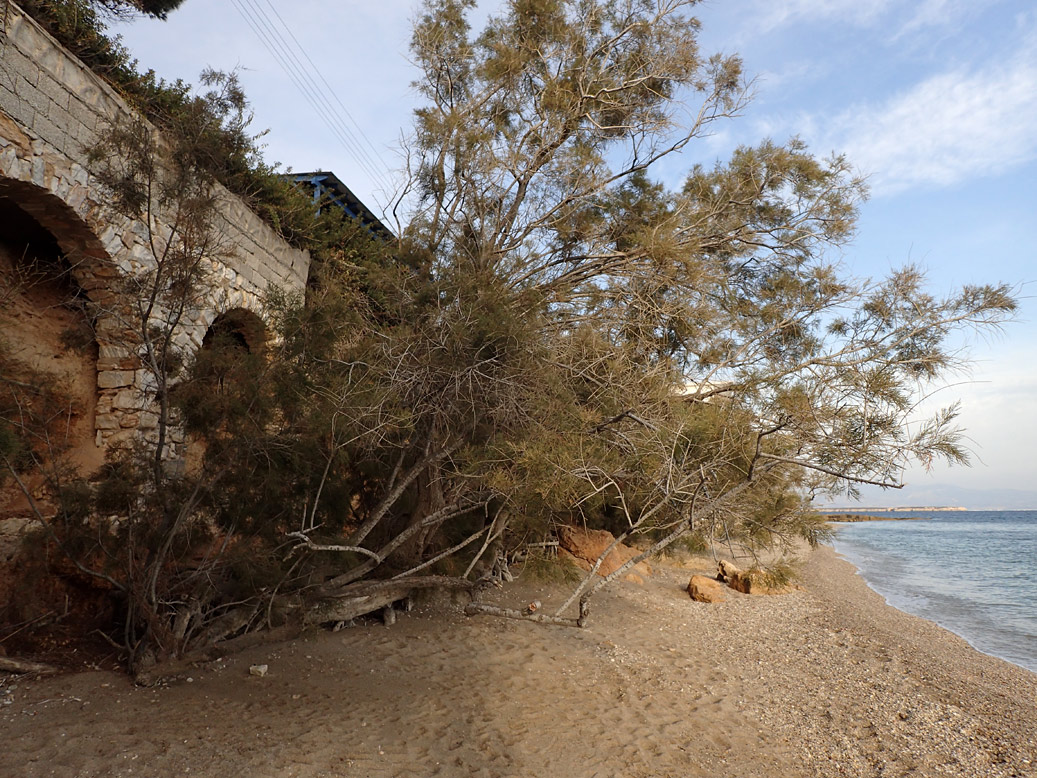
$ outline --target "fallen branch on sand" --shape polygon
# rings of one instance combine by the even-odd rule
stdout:
[[[461,590],[471,590],[475,585],[472,581],[445,576],[421,576],[354,583],[341,588],[329,588],[317,599],[307,606],[303,619],[305,624],[310,625],[349,620],[391,606],[393,602],[408,598],[414,590],[431,588]]]
[[[28,661],[15,659],[8,657],[0,657],[0,671],[19,674],[35,674],[44,675],[57,673],[58,669],[50,665]]]
[[[551,624],[581,628],[585,626],[586,620],[589,613],[589,602],[583,599],[580,603],[580,610],[578,618],[574,619],[551,615],[537,611],[531,612],[478,603],[471,603],[464,608],[465,615],[471,616],[481,614],[528,621],[536,623]]]

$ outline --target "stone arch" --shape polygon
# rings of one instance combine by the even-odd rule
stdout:
[[[31,162],[7,155],[0,162],[0,205],[15,221],[34,224],[49,235],[59,250],[67,276],[76,286],[88,315],[93,339],[93,381],[90,406],[93,419],[91,432],[95,457],[99,458],[112,442],[129,440],[136,432],[136,410],[120,400],[128,388],[136,385],[139,360],[125,342],[124,327],[112,313],[118,300],[118,281],[132,265],[130,248],[119,235],[133,236],[132,225],[109,223],[103,234],[93,225],[106,217],[112,222],[112,215],[88,193],[86,171],[75,165],[71,168],[58,164],[55,158],[36,157]],[[5,232],[0,220],[0,237]]]
[[[268,338],[266,322],[257,314],[245,307],[232,308],[217,315],[209,325],[202,340],[202,349],[215,347],[219,341],[223,341],[223,345],[236,346],[251,354],[262,354],[266,349]]]
[[[37,419],[29,423],[47,431],[46,443],[37,435],[26,436],[38,455],[48,459],[59,449],[83,474],[94,471],[104,460],[97,437],[98,375],[99,344],[88,291],[83,286],[88,279],[75,260],[81,248],[98,253],[101,244],[59,198],[31,184],[0,178],[0,340],[4,341],[1,372],[10,380],[0,390],[4,405],[23,410],[10,419]],[[25,496],[9,484],[0,494],[0,517],[25,511]],[[39,473],[27,474],[29,488],[35,488]]]
[[[52,235],[69,265],[72,277],[93,301],[101,303],[107,301],[111,279],[119,275],[101,240],[72,205],[48,189],[29,182],[11,178],[0,177],[0,200],[33,220]],[[54,173],[54,183],[59,191],[66,187],[60,187],[60,176]],[[68,192],[72,194],[72,187],[67,187]]]

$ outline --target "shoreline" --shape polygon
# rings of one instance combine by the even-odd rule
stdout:
[[[292,642],[255,647],[159,687],[136,689],[120,674],[92,672],[39,680],[4,679],[0,692],[0,728],[11,778],[59,774],[83,776],[179,775],[319,778],[323,776],[633,776],[874,776],[1017,776],[1037,774],[1037,674],[973,649],[965,640],[929,621],[890,607],[830,546],[810,551],[802,570],[802,591],[780,596],[731,595],[724,604],[693,603],[682,588],[702,566],[661,564],[643,586],[624,582],[597,597],[588,627],[581,630],[479,616],[466,619],[449,601],[426,603],[388,628],[376,623],[336,632],[314,631]],[[514,608],[536,597],[548,609],[566,594],[558,585],[521,581],[485,598]],[[251,664],[268,664],[267,677],[248,676]]]
[[[1010,666],[1014,670],[1024,674],[1037,681],[1037,672],[1006,658],[985,651],[975,646],[964,636],[932,619],[913,613],[890,602],[884,594],[872,587],[856,564],[831,545],[824,545],[822,553],[831,555],[831,560],[826,560],[825,565],[845,565],[848,573],[866,592],[854,592],[851,597],[854,602],[860,602],[859,596],[866,600],[876,600],[875,605],[893,612],[881,620],[895,620],[909,627],[911,622],[920,622],[914,626],[927,639],[935,639],[939,644],[940,649],[947,648],[941,642],[949,637],[948,644],[962,643],[966,652],[972,652],[980,657]],[[874,607],[870,602],[868,607]],[[1037,705],[1037,696],[1034,701]]]
[[[846,555],[833,546],[829,546],[833,551],[837,559],[846,563],[852,567],[856,577],[860,579],[869,590],[877,595],[887,607],[914,618],[919,619],[951,634],[967,643],[970,648],[978,653],[1007,663],[1019,669],[1037,677],[1037,668],[1030,668],[1012,659],[984,649],[975,643],[974,639],[956,630],[953,625],[949,625],[899,606],[890,600],[889,596],[885,594],[869,582],[864,572]]]

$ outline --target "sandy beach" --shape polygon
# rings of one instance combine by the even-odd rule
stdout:
[[[785,596],[747,596],[732,592],[727,602],[711,605],[692,602],[684,590],[693,569],[661,565],[645,584],[621,583],[597,598],[590,624],[584,630],[461,614],[459,604],[429,602],[387,627],[375,622],[337,632],[316,631],[289,642],[260,646],[199,668],[158,687],[136,689],[124,675],[95,671],[39,680],[0,676],[0,776],[300,776],[632,776],[1037,776],[1037,675],[983,653],[931,623],[890,608],[828,547],[811,552],[802,570],[801,591]],[[521,581],[485,597],[515,607],[537,598],[548,608],[564,593],[555,585]],[[264,678],[248,674],[254,663],[269,666]]]

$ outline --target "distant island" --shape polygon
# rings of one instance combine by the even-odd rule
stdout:
[[[901,516],[875,515],[852,512],[846,512],[842,513],[820,513],[827,521],[840,523],[849,522],[882,521],[904,521],[929,520],[931,517],[923,516]]]

